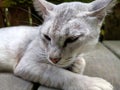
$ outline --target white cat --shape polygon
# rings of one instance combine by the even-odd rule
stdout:
[[[86,52],[95,45],[98,41],[100,30],[100,28],[104,19],[104,18],[109,10],[115,5],[115,0],[97,0],[90,3],[72,2],[68,3],[64,3],[57,5],[55,5],[44,0],[33,0],[35,8],[39,13],[39,14],[43,13],[44,22],[41,26],[35,27],[22,26],[5,28],[1,28],[0,31],[0,70],[13,71],[15,75],[27,80],[40,83],[41,84],[46,86],[51,87],[59,88],[65,90],[113,90],[113,88],[111,84],[105,80],[95,77],[90,77],[80,74],[84,71],[85,63],[84,59],[80,56]],[[67,68],[71,68],[71,71],[67,70]]]

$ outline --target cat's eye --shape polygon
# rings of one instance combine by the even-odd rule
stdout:
[[[51,41],[51,38],[47,35],[44,34],[45,39],[48,39],[46,40]]]
[[[68,43],[72,43],[78,40],[79,36],[77,37],[70,37],[65,40],[63,48],[64,46],[65,48]]]
[[[66,39],[66,42],[69,43],[75,42],[79,37],[70,37]]]

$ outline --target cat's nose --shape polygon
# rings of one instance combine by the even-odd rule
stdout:
[[[61,59],[62,58],[54,58],[50,57],[49,59],[55,64],[59,62]]]

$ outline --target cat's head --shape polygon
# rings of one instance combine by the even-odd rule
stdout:
[[[51,62],[51,63],[61,67],[65,67],[71,64],[75,60],[74,57],[78,56],[78,55],[83,53],[96,44],[98,41],[101,26],[104,19],[104,18],[108,12],[114,5],[115,0],[97,0],[90,3],[72,2],[68,3],[64,3],[57,5],[55,5],[44,0],[34,0],[34,5],[37,11],[40,13],[42,12],[44,20],[44,22],[41,28],[40,33],[40,37],[42,38],[42,42],[43,42],[46,49],[46,54],[47,52],[49,62]]]

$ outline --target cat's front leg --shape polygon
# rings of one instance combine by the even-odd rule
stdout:
[[[69,90],[65,87],[67,87],[67,84],[71,82],[74,77],[76,77],[76,75],[74,73],[70,72],[67,70],[60,68],[57,67],[53,65],[45,63],[42,63],[39,61],[40,57],[39,59],[37,55],[39,55],[34,53],[37,53],[32,51],[31,53],[30,51],[24,54],[24,55],[14,70],[14,74],[26,80],[34,82],[37,82],[45,86],[58,88],[66,90]],[[67,89],[64,89],[65,88]]]
[[[71,84],[67,84],[71,82],[76,75],[73,73],[68,71],[61,68],[59,68],[55,66],[53,66],[49,64],[36,62],[37,61],[31,61],[29,57],[29,60],[23,60],[28,58],[26,58],[26,57],[22,59],[19,63],[14,70],[14,74],[26,80],[34,82],[37,82],[43,85],[48,87],[52,87],[59,88],[64,90],[68,90],[70,89],[66,89],[70,86],[67,86]]]
[[[78,73],[79,74],[83,74],[86,64],[85,59],[83,57],[79,56],[80,57],[77,57],[75,61],[71,67],[72,68],[72,72]]]
[[[33,58],[34,56],[32,58],[28,58],[31,56],[26,56],[22,58],[22,59],[17,66],[14,71],[15,75],[19,76],[25,79],[30,81],[37,82],[45,86],[59,88],[65,90],[113,90],[113,86],[112,88],[111,84],[104,80],[100,78],[95,78],[82,75],[76,74],[58,67],[50,65],[50,64],[36,62],[35,58]]]

